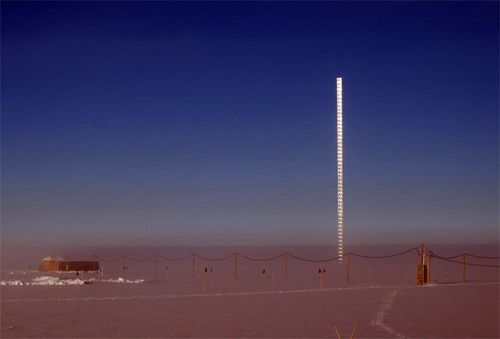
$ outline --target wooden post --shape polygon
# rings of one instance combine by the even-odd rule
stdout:
[[[425,263],[424,260],[425,260],[424,257],[424,246],[423,242],[420,246],[420,263],[422,266],[423,267]]]
[[[341,339],[341,335],[340,332],[336,326],[334,326],[334,329],[338,339]]]
[[[93,256],[93,262],[94,260],[93,267],[93,268],[97,277],[98,275],[99,277],[100,269],[96,268],[98,267],[97,262],[97,256],[95,253]]]
[[[323,289],[325,286],[325,278],[324,274],[325,274],[324,270],[319,269],[319,270],[318,274],[319,272],[320,284],[320,289]]]
[[[462,282],[465,283],[466,281],[466,254],[464,251],[462,259]]]
[[[126,259],[124,254],[122,257],[123,272],[125,279],[128,279],[128,276],[126,264]]]
[[[155,253],[154,258],[154,266],[155,264],[154,271],[154,275],[155,279],[153,280],[158,281],[158,257]]]
[[[274,274],[272,270],[271,271],[271,288],[273,292],[274,290]]]
[[[351,252],[347,253],[347,259],[346,276],[346,282],[348,285],[350,278],[350,265],[351,253],[349,253]]]
[[[427,283],[431,283],[431,262],[432,254],[430,254],[428,255],[428,259],[427,276]]]
[[[350,338],[350,339],[354,339],[354,338],[356,331],[356,325],[354,325]]]
[[[420,244],[419,253],[419,264],[417,265],[416,272],[416,281],[417,285],[423,285],[426,283],[425,276],[425,259],[424,244],[422,243]]]
[[[237,280],[238,278],[238,273],[237,258],[238,254],[236,251],[234,254],[233,271],[234,269],[234,279]]]
[[[288,279],[288,252],[285,252],[284,255],[284,276],[286,282]]]
[[[193,253],[192,256],[192,278],[194,281],[195,277],[195,253]]]
[[[207,284],[206,279],[207,270],[206,266],[204,269],[203,267],[201,268],[200,281],[202,293],[206,293],[207,288]]]

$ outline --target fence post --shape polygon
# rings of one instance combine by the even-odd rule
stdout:
[[[271,290],[274,291],[274,274],[272,269],[271,272]]]
[[[284,276],[286,282],[288,279],[288,252],[285,252],[284,255]]]
[[[99,265],[98,264],[97,256],[95,253],[93,256],[93,261],[94,261],[93,265],[92,265],[95,271],[96,275],[99,275],[100,271]]]
[[[325,274],[324,270],[319,269],[320,286],[320,289],[323,289],[325,286],[325,278],[324,274]]]
[[[155,281],[158,281],[158,257],[156,253],[154,256],[154,266],[155,264],[154,271],[154,275]]]
[[[432,254],[429,254],[428,257],[427,277],[427,283],[431,283],[431,262]]]
[[[417,265],[416,272],[416,284],[418,285],[422,285],[426,284],[427,280],[426,274],[427,274],[425,263],[425,250],[423,242],[422,244],[421,242],[418,255],[419,253],[419,264]]]
[[[202,268],[200,276],[200,282],[202,293],[206,293],[207,289],[207,280],[206,282],[207,277],[206,276],[207,272],[207,268],[205,267],[206,268]]]
[[[194,281],[195,277],[195,253],[193,253],[192,256],[192,278]]]
[[[334,326],[334,329],[338,339],[341,339],[341,335],[340,332],[336,326]]]
[[[464,251],[462,259],[462,282],[465,283],[466,281],[466,254]]]
[[[351,252],[347,253],[347,259],[346,276],[346,282],[348,285],[350,278],[350,265],[351,253],[349,253]]]
[[[422,266],[423,267],[425,263],[424,250],[424,245],[425,244],[421,243],[420,248],[420,263]]]
[[[128,278],[128,276],[126,264],[126,259],[125,255],[122,255],[122,261],[123,269],[123,273],[125,277],[126,281]]]
[[[233,268],[234,272],[234,279],[237,280],[238,278],[238,273],[237,258],[238,254],[236,251],[234,254]]]

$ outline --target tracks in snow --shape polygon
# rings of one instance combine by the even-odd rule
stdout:
[[[121,296],[85,297],[66,297],[44,298],[10,299],[2,299],[0,303],[39,302],[68,302],[103,301],[150,300],[166,299],[189,298],[200,298],[229,297],[267,295],[307,294],[312,293],[325,293],[341,291],[374,290],[382,289],[385,290],[390,290],[389,294],[384,298],[385,302],[381,307],[381,311],[383,305],[388,304],[387,309],[384,311],[383,316],[392,307],[392,303],[396,293],[391,298],[387,298],[394,290],[399,291],[404,289],[419,288],[440,288],[462,286],[474,286],[499,285],[500,282],[485,282],[483,283],[454,284],[438,285],[416,286],[401,285],[383,286],[361,286],[315,289],[280,290],[276,291],[258,291],[236,292],[205,293],[183,294],[142,295]],[[19,287],[13,286],[12,288],[23,288],[24,286]],[[377,318],[373,321],[376,322]]]
[[[383,300],[383,302],[380,306],[376,314],[374,320],[370,323],[374,326],[378,326],[382,328],[387,332],[392,335],[398,338],[406,338],[404,335],[397,331],[393,328],[385,323],[384,319],[386,315],[392,307],[394,303],[394,299],[401,289],[395,289],[386,294]]]

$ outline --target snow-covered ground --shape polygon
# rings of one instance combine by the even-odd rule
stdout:
[[[231,259],[219,262],[197,261],[193,280],[191,261],[161,263],[155,267],[154,262],[129,263],[130,269],[123,275],[121,263],[104,263],[104,278],[92,272],[78,278],[70,274],[57,274],[51,277],[17,267],[8,268],[17,274],[3,273],[2,279],[12,281],[17,280],[40,283],[26,286],[1,286],[1,337],[46,337],[57,338],[88,337],[170,337],[239,338],[243,337],[290,338],[335,338],[334,326],[338,327],[344,339],[356,325],[356,338],[499,338],[499,270],[494,268],[467,267],[467,283],[461,283],[461,265],[443,262],[433,262],[432,277],[433,283],[427,286],[415,286],[415,266],[417,259],[415,254],[384,260],[352,260],[350,282],[346,283],[346,264],[297,262],[289,259],[288,280],[284,279],[283,262],[254,262],[239,260],[238,265],[238,279],[234,280],[234,264]],[[330,253],[313,248],[302,248],[297,255],[319,258],[328,257]],[[273,249],[246,249],[247,253],[262,257],[273,255]],[[58,282],[80,280],[91,283],[80,285],[49,285],[50,281]],[[318,274],[319,268],[326,269],[325,289],[319,289],[320,281]],[[377,254],[392,251],[380,249],[364,249],[363,253]],[[207,255],[217,256],[231,250],[209,250]],[[495,255],[497,250],[485,248],[482,255]],[[134,253],[137,257],[149,255],[154,250],[144,249],[144,253]],[[452,249],[442,255],[456,254],[461,248]]]
[[[35,278],[30,281],[16,280],[1,280],[0,283],[1,286],[47,286],[68,285],[83,285],[86,281],[79,279],[62,279],[58,277],[50,276],[40,276]]]
[[[133,284],[142,283],[146,280],[140,279],[131,280],[120,277],[116,279],[105,279],[91,278],[86,280],[80,279],[66,279],[54,276],[41,276],[34,278],[30,281],[22,280],[1,280],[0,283],[1,286],[51,286],[74,285],[80,285],[94,283],[122,283]]]

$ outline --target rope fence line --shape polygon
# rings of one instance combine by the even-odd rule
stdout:
[[[386,255],[382,256],[370,256],[354,253],[348,252],[352,255],[358,257],[370,259],[382,259],[394,257],[402,255],[409,253],[413,251],[419,252],[417,247],[415,247],[404,251],[393,254]]]
[[[162,259],[166,261],[173,261],[173,262],[177,261],[181,261],[185,260],[189,258],[192,258],[194,254],[194,253],[182,257],[176,258],[171,258],[156,254],[157,257]]]
[[[234,256],[235,256],[236,253],[232,253],[226,256],[218,258],[212,258],[203,256],[196,253],[194,253],[194,257],[195,256],[198,258],[208,261],[224,261]],[[191,254],[190,258],[192,256]]]
[[[123,259],[123,256],[120,256],[114,259],[109,259],[103,258],[95,255],[90,257],[89,258],[89,259],[93,259],[105,262],[116,262]]]
[[[462,254],[456,256],[450,257],[444,257],[434,254],[436,253],[430,252],[433,258],[462,265],[471,266],[483,267],[496,268],[500,268],[500,265],[485,264],[473,263],[465,261],[461,261],[453,260],[454,258],[467,256],[471,255],[465,252]],[[490,257],[486,257],[482,259],[500,259],[500,258]],[[472,256],[477,258],[479,256]]]
[[[467,265],[472,266],[485,267],[496,268],[500,268],[500,265],[484,264],[467,262],[466,259],[468,257],[472,257],[477,259],[494,260],[500,260],[500,256],[484,256],[466,252],[461,253],[454,256],[450,256],[446,257],[438,254],[427,248],[426,249],[431,257],[442,260],[467,266]],[[462,261],[452,260],[460,257],[463,259]]]
[[[454,259],[456,258],[463,257],[463,254],[465,253],[461,253],[454,256],[451,256],[447,257],[441,256],[437,254],[430,250],[428,250],[429,255],[431,255],[436,258],[445,259]]]
[[[481,256],[473,254],[466,252],[466,255],[469,256],[482,259],[500,259],[500,256]]]
[[[296,256],[292,254],[288,254],[290,257],[300,261],[314,263],[319,263],[328,262],[336,260],[337,260],[341,257],[336,257],[325,259],[309,259]],[[346,256],[348,254],[344,254],[342,257]]]
[[[133,261],[138,262],[144,262],[148,261],[157,257],[157,255],[156,254],[145,258],[141,259],[130,257],[126,255],[123,256],[123,258]]]
[[[219,262],[226,261],[232,258],[233,274],[235,282],[239,279],[238,257],[248,261],[257,262],[268,262],[281,259],[282,271],[281,277],[286,281],[288,280],[289,266],[289,257],[297,261],[309,263],[326,263],[334,261],[338,261],[342,258],[346,258],[345,274],[345,282],[349,285],[351,273],[351,257],[356,257],[364,259],[388,259],[409,254],[410,253],[416,253],[419,258],[419,264],[416,265],[416,281],[417,285],[423,285],[431,283],[431,265],[432,259],[436,259],[455,264],[461,265],[460,276],[463,283],[467,281],[466,276],[467,266],[498,269],[500,265],[491,263],[469,262],[468,257],[474,258],[478,260],[500,260],[500,256],[486,256],[465,252],[452,256],[443,256],[436,253],[422,244],[417,247],[412,247],[399,252],[383,255],[369,255],[352,252],[345,253],[341,256],[326,258],[310,258],[298,256],[289,252],[285,252],[269,257],[254,257],[245,255],[238,252],[233,252],[227,255],[218,257],[208,257],[195,252],[179,257],[168,257],[156,253],[152,255],[142,258],[138,258],[124,255],[114,258],[103,258],[95,254],[89,258],[108,263],[116,263],[120,261],[123,269],[119,271],[110,271],[115,273],[122,272],[127,280],[129,270],[128,261],[139,262],[148,262],[154,259],[154,281],[158,281],[159,273],[159,259],[169,262],[175,262],[191,260],[191,274],[193,281],[199,276],[202,291],[206,292],[208,275],[212,272],[212,268],[205,267],[206,262]],[[321,289],[325,288],[326,268],[323,267],[318,270],[318,274]],[[274,287],[274,275],[271,270],[270,276],[265,274],[270,273],[264,268],[262,271],[263,276],[268,277]],[[104,269],[99,270],[102,278],[104,274]],[[201,260],[201,269],[199,264],[196,259]],[[168,269],[167,265],[164,269]]]
[[[273,257],[265,258],[255,258],[249,257],[245,255],[238,253],[234,253],[236,254],[242,258],[243,258],[250,261],[255,261],[259,262],[272,261],[282,257],[286,255],[286,253],[283,253]]]
[[[105,262],[116,262],[120,260],[126,259],[137,262],[145,262],[157,258],[167,261],[182,261],[194,257],[208,261],[223,261],[235,256],[251,261],[263,262],[276,260],[287,255],[290,257],[300,261],[315,263],[323,263],[337,260],[341,257],[334,257],[323,259],[315,259],[302,257],[286,252],[271,257],[259,258],[252,257],[236,252],[235,252],[222,257],[210,257],[204,256],[198,253],[193,253],[180,257],[168,257],[158,254],[154,254],[144,258],[136,258],[125,255],[110,259],[105,258],[95,255],[89,257],[89,259],[93,259]],[[462,264],[462,262],[454,260],[453,259],[465,256],[481,259],[499,260],[500,256],[483,256],[465,252],[452,256],[447,257],[439,255],[431,250],[426,248],[428,255],[430,255],[434,258]],[[385,259],[400,256],[414,251],[420,256],[420,251],[417,246],[407,250],[391,254],[379,256],[373,256],[352,252],[345,253],[342,257],[352,256],[367,259]],[[494,265],[471,263],[465,263],[468,265],[490,267],[500,267],[499,265]]]
[[[463,256],[464,254],[469,257],[472,257],[480,259],[495,259],[499,260],[500,258],[500,256],[481,256],[473,254],[466,252],[464,252],[454,256],[446,257],[439,255],[434,252],[430,250],[428,250],[429,253],[435,257],[439,257],[442,259],[454,259]]]

